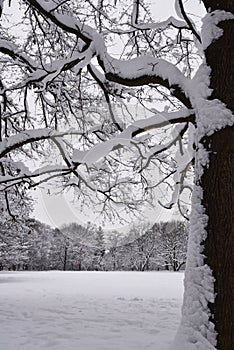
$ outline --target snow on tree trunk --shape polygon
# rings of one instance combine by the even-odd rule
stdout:
[[[194,349],[205,350],[209,349],[228,350],[234,349],[234,329],[233,325],[234,303],[234,256],[233,252],[234,230],[234,179],[233,175],[234,165],[234,135],[233,118],[234,104],[233,93],[234,87],[233,56],[234,50],[232,38],[234,34],[233,16],[230,15],[229,19],[220,22],[218,27],[223,29],[222,36],[217,32],[219,38],[206,48],[205,53],[207,65],[211,68],[211,75],[210,86],[212,90],[211,97],[207,96],[207,102],[203,103],[196,98],[195,104],[198,108],[196,115],[198,125],[195,164],[195,185],[193,193],[188,258],[185,276],[185,291],[182,321],[173,349],[187,350]],[[222,9],[234,12],[234,2],[225,0],[222,4]],[[212,10],[220,9],[217,1],[204,1],[205,5],[209,6],[213,5]],[[225,14],[217,11],[212,14],[208,14],[206,20],[210,22],[217,16]],[[210,129],[206,128],[210,122]],[[189,345],[185,343],[189,340]]]
[[[234,349],[234,323],[233,321],[234,309],[234,200],[234,127],[232,123],[232,126],[228,126],[216,133],[204,139],[203,143],[206,149],[209,153],[209,167],[205,170],[201,180],[201,185],[204,189],[203,202],[206,212],[209,218],[207,229],[208,234],[205,246],[204,253],[207,257],[206,261],[212,269],[215,280],[214,288],[215,290],[215,303],[210,305],[217,334],[217,349],[222,350],[229,350]],[[224,30],[222,36],[205,50],[207,64],[212,68],[211,87],[213,89],[212,98],[217,98],[226,104],[229,110],[234,111],[234,100],[233,96],[234,86],[234,45],[233,41],[234,33],[234,20],[221,22],[218,26]],[[234,2],[231,0],[223,0],[221,5],[223,10],[234,13]],[[204,1],[204,3],[212,8],[212,6],[219,6],[219,1]]]

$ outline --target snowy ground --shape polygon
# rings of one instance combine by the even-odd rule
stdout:
[[[145,350],[165,350],[172,341],[179,323],[183,289],[183,273],[151,272],[146,273],[138,272],[0,272],[0,349],[9,350]]]

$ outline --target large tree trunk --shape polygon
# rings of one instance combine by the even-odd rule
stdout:
[[[209,153],[209,165],[204,171],[201,181],[201,186],[203,190],[203,205],[208,218],[208,224],[206,228],[208,234],[204,246],[204,254],[206,257],[206,262],[212,270],[215,281],[214,287],[216,296],[214,304],[210,304],[210,308],[213,315],[212,318],[217,334],[217,350],[234,350],[234,127],[227,127],[202,140],[203,144]],[[234,106],[234,21],[224,21],[219,26],[224,29],[223,36],[208,47],[205,53],[207,62],[212,71],[211,78],[212,98],[216,98],[225,103],[228,108],[233,112]],[[234,13],[234,0],[204,0],[204,5],[212,10],[221,9]]]

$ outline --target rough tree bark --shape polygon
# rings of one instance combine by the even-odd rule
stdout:
[[[200,182],[203,189],[203,204],[208,215],[207,238],[204,244],[204,253],[206,257],[206,261],[213,271],[215,282],[214,286],[216,295],[215,303],[210,305],[211,310],[213,317],[212,321],[215,325],[217,336],[217,350],[234,350],[234,243],[234,135],[234,127],[227,127],[203,140],[203,144],[210,154],[209,161],[209,167],[205,170]],[[212,68],[211,83],[211,87],[213,91],[211,98],[217,98],[226,104],[226,105],[234,114],[234,98],[233,94],[234,88],[234,20],[222,22],[219,26],[224,30],[223,36],[209,46],[205,52],[207,64]],[[234,13],[234,0],[203,0],[205,6],[213,11],[218,9],[228,11]]]

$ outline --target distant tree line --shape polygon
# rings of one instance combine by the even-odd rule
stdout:
[[[167,223],[163,222],[157,223],[150,228],[140,229],[139,226],[134,226],[126,236],[119,235],[118,232],[114,232],[109,237],[110,245],[105,257],[105,265],[108,270],[134,270],[138,271],[161,270],[169,270],[178,271],[185,267],[188,232],[188,227],[187,223],[180,221],[172,221]]]
[[[186,222],[178,221],[156,223],[151,227],[147,224],[132,226],[128,233],[122,234],[118,231],[114,231],[104,234],[103,229],[94,225],[89,222],[85,227],[75,223],[64,225],[59,229],[53,229],[49,226],[34,219],[27,218],[26,220],[16,221],[9,219],[0,223],[0,269],[13,270],[91,270],[102,271],[109,270],[113,271],[118,270],[146,271],[151,270],[169,270],[178,271],[184,267],[186,259],[186,248],[187,244],[188,228]]]

